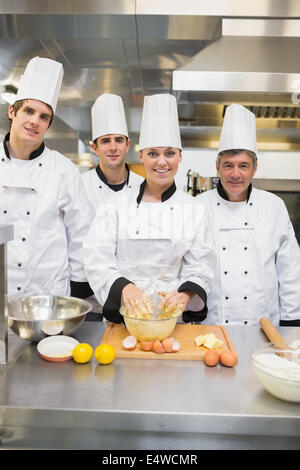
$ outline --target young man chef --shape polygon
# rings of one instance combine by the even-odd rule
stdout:
[[[140,152],[139,157],[145,168],[146,178],[141,185],[125,192],[115,199],[114,203],[101,205],[97,213],[84,244],[84,260],[88,280],[99,302],[103,307],[103,315],[110,321],[119,323],[124,319],[119,312],[122,298],[125,307],[132,311],[148,309],[148,302],[161,292],[165,293],[164,302],[167,308],[182,308],[184,321],[201,321],[205,316],[206,299],[212,279],[213,265],[215,261],[212,245],[209,218],[205,208],[197,204],[194,198],[177,189],[174,180],[181,158],[181,143],[178,120],[176,98],[170,95],[153,95],[145,98],[140,137]]]
[[[214,236],[218,252],[218,261],[215,266],[213,286],[208,296],[208,308],[207,323],[235,324],[244,324],[253,325],[258,324],[260,317],[267,316],[274,325],[300,325],[300,252],[286,207],[281,199],[269,192],[253,188],[251,182],[257,169],[256,127],[254,114],[241,105],[232,104],[226,110],[219,146],[219,151],[216,166],[220,179],[216,189],[201,194],[197,199],[204,204],[212,215]]]
[[[81,174],[82,180],[84,185],[89,206],[90,216],[90,223],[94,218],[98,205],[108,200],[114,192],[120,192],[139,184],[143,181],[142,177],[130,171],[128,166],[125,160],[131,143],[128,134],[126,119],[122,98],[113,94],[103,94],[98,97],[93,106],[91,111],[92,123],[92,148],[98,157],[99,163],[95,169]]]
[[[61,295],[70,295],[70,281],[75,288],[77,296],[80,292],[78,288],[86,280],[82,262],[82,246],[83,228],[79,224],[81,188],[80,175],[73,163],[58,152],[48,149],[44,143],[44,137],[53,119],[63,76],[63,67],[59,62],[45,58],[34,57],[28,63],[24,73],[21,78],[15,103],[9,106],[8,116],[11,121],[11,130],[6,136],[0,150],[0,224],[14,224],[14,240],[8,243],[8,295],[38,295],[42,294]]]

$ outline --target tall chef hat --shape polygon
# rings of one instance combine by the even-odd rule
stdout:
[[[62,82],[63,74],[63,67],[61,63],[47,58],[34,57],[29,61],[21,78],[15,101],[26,99],[35,99],[43,102],[51,106],[53,113],[55,112],[58,98]]]
[[[139,144],[140,150],[151,147],[174,147],[182,150],[181,140],[179,127],[177,107],[177,102],[174,96],[167,94],[157,94],[159,95],[146,96],[144,99],[144,103],[140,135]]]
[[[238,104],[232,104],[227,107],[225,114],[219,142],[219,153],[226,150],[237,149],[242,149],[251,151],[257,153],[256,129],[255,116],[253,113],[243,106]]]
[[[128,136],[128,132],[124,107],[123,102],[121,97],[113,94],[101,94],[96,100],[91,110],[92,122],[92,138],[93,142],[97,138],[109,134],[118,134]]]

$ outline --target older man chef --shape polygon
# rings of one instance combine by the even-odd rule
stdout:
[[[213,218],[214,236],[218,252],[218,261],[215,267],[214,285],[208,296],[208,308],[207,323],[243,324],[254,325],[258,323],[260,317],[267,316],[276,325],[300,325],[300,252],[286,207],[281,199],[271,193],[253,188],[251,182],[257,168],[256,128],[254,114],[241,105],[232,104],[226,110],[219,146],[219,152],[217,160],[217,168],[220,180],[217,188],[200,195],[197,199],[206,206]]]
[[[79,172],[72,162],[59,153],[46,147],[43,140],[54,115],[63,76],[63,67],[59,62],[45,58],[35,57],[29,61],[21,79],[15,103],[9,106],[8,116],[11,121],[11,129],[1,146],[0,165],[0,224],[14,224],[14,240],[8,243],[8,295],[34,295],[41,294],[70,295],[70,282],[75,286],[77,296],[86,279],[82,262],[82,238],[84,233],[79,221],[81,189]]]
[[[113,94],[103,94],[98,97],[93,106],[91,111],[92,123],[92,148],[98,157],[99,163],[96,168],[81,175],[89,205],[90,215],[90,222],[94,218],[98,205],[108,200],[113,193],[125,190],[139,184],[143,181],[142,177],[130,171],[128,166],[125,160],[131,143],[128,134],[126,119],[122,98]]]
[[[125,192],[112,203],[99,208],[84,245],[84,257],[87,276],[93,290],[103,309],[104,317],[113,322],[120,323],[123,318],[119,311],[122,297],[125,306],[133,310],[139,307],[147,307],[147,299],[162,291],[166,292],[165,305],[170,307],[181,305],[184,311],[183,316],[184,321],[201,321],[206,315],[204,308],[212,277],[214,259],[208,213],[192,197],[178,190],[174,182],[174,177],[181,159],[181,144],[178,121],[176,99],[170,95],[156,95],[145,98],[140,137],[140,159],[145,168],[146,180],[139,186]]]

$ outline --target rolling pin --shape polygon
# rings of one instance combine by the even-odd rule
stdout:
[[[281,336],[277,330],[273,325],[270,320],[266,317],[261,317],[259,321],[260,324],[262,329],[269,340],[270,342],[274,344],[274,346],[280,349],[289,349],[288,345]]]

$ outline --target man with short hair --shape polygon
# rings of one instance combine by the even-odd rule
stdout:
[[[256,127],[254,114],[241,105],[233,104],[226,109],[220,140],[218,156],[216,166],[220,179],[216,189],[204,193],[197,197],[199,202],[205,205],[212,216],[214,239],[219,260],[214,269],[214,283],[207,300],[208,312],[205,323],[256,325],[261,317],[267,316],[274,325],[300,326],[300,251],[288,213],[284,203],[280,198],[269,192],[253,188],[252,181],[257,169]]]
[[[92,148],[98,157],[99,163],[96,168],[87,172],[81,174],[82,179],[86,192],[86,196],[89,202],[90,218],[91,223],[100,204],[107,202],[113,194],[141,184],[144,178],[130,171],[125,159],[130,147],[131,142],[128,136],[126,118],[122,98],[113,94],[103,94],[98,97],[93,106],[91,111],[92,121]]]
[[[80,210],[83,194],[79,171],[72,162],[59,153],[46,147],[44,143],[44,137],[53,120],[63,75],[63,65],[51,59],[36,57],[30,60],[21,78],[15,103],[9,106],[8,115],[11,122],[10,132],[6,136],[0,150],[0,224],[14,224],[14,239],[8,243],[7,259],[8,263],[8,296],[57,295],[68,296],[75,287],[77,296],[86,297],[85,293],[80,294],[81,287],[87,285],[83,267],[81,250],[84,228],[80,224]]]

